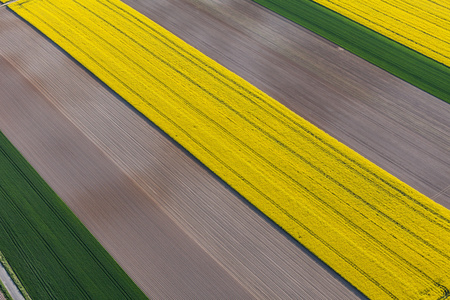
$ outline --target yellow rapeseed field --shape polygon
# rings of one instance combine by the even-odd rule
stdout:
[[[116,0],[22,0],[10,5],[13,10],[40,30],[167,133],[237,191],[361,291],[373,299],[438,299],[449,295],[450,279],[450,212],[392,176],[306,121],[244,80],[218,64],[131,8]]]
[[[446,0],[312,0],[347,17],[361,24],[429,57],[450,67],[450,2]]]

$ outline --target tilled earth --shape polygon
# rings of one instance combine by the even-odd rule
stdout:
[[[241,299],[252,298],[283,299],[359,299],[365,297],[261,214],[177,144],[43,36],[10,11],[2,8],[0,14],[0,128],[131,277],[150,298]],[[249,1],[235,0],[126,0],[127,3],[198,49],[241,76],[322,129],[432,199],[450,209],[450,109],[449,105],[411,86],[315,35]]]

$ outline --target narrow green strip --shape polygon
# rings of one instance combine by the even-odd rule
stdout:
[[[431,94],[445,101],[450,103],[450,68],[440,63],[394,41],[343,16],[310,0],[252,0],[298,24],[318,34],[379,67]]]

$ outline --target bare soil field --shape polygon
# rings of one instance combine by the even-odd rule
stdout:
[[[355,299],[365,298],[340,277],[280,230],[175,143],[41,35],[8,10],[0,9],[0,129],[14,144],[148,296],[155,299],[180,298]],[[449,105],[393,77],[316,36],[248,1],[213,1],[177,0],[131,1],[126,2],[206,54],[240,75],[296,112],[399,178],[450,209],[450,191],[445,189],[450,183],[450,165],[448,153],[450,145]]]

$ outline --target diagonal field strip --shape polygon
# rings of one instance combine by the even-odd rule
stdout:
[[[0,280],[0,285],[4,286],[4,291],[0,290],[0,296],[2,292],[7,294],[6,298],[14,296],[13,300],[14,299],[32,300],[28,293],[25,289],[17,276],[2,253],[0,251],[0,271],[2,274]]]
[[[50,188],[0,131],[0,240],[1,246],[0,261],[7,270],[13,270],[10,274],[16,283],[21,282],[18,286],[26,299],[29,299],[24,292],[29,293],[33,299],[65,299],[69,294],[72,299],[146,299],[146,297],[93,236],[87,230],[65,204]]]
[[[444,1],[424,0],[352,0],[313,0],[357,22],[409,47],[450,67],[450,4]]]
[[[448,266],[450,259],[448,248],[450,241],[450,215],[448,211],[399,181],[310,124],[243,80],[206,57],[154,23],[120,2],[113,0],[64,0],[56,1],[33,0],[11,4],[11,8],[54,41],[160,127],[257,207],[369,297],[378,298],[419,298],[442,299],[448,296],[450,283]]]
[[[419,30],[421,37],[411,36],[411,32],[418,31],[398,28],[403,23],[393,17],[388,26],[385,20],[378,20],[375,16],[380,16],[380,11],[374,12],[382,7],[386,8],[388,3],[392,4],[401,0],[353,1],[336,0],[332,1],[326,0],[252,0],[257,3],[312,31],[411,84],[445,101],[450,103],[450,89],[448,84],[450,80],[449,55],[449,45],[448,26],[441,26],[443,30],[427,34],[437,34],[447,30],[447,33],[436,37],[448,48],[439,50],[431,43],[424,32]],[[440,13],[434,14],[437,10],[426,16],[432,23],[439,23]],[[366,12],[364,13],[352,8],[359,4]],[[426,12],[430,10],[422,5],[418,7]],[[392,16],[392,10],[385,11],[385,13]],[[421,0],[427,2],[438,4],[436,1]],[[416,9],[412,12],[417,15],[420,11]],[[403,0],[405,2],[413,2],[409,0]],[[414,0],[415,4],[420,2]],[[366,13],[371,9],[371,13]]]

